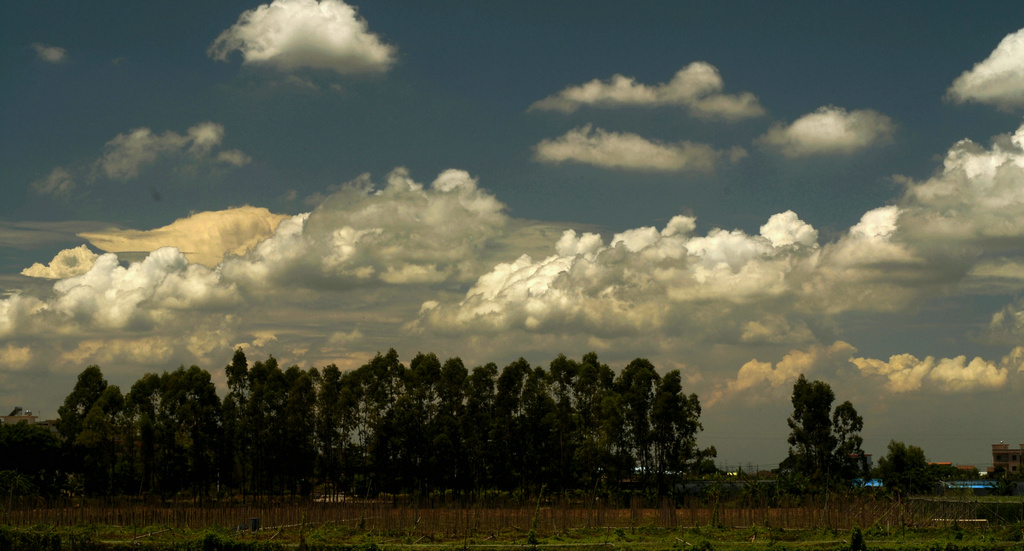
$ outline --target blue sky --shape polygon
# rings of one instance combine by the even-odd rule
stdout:
[[[84,366],[96,363],[123,389],[145,373],[194,364],[218,373],[239,345],[256,360],[271,353],[286,365],[355,367],[392,346],[407,360],[419,350],[502,366],[521,356],[543,366],[559,353],[578,358],[591,349],[614,368],[643,355],[663,369],[679,369],[704,404],[702,445],[716,445],[722,464],[774,465],[785,456],[789,391],[799,373],[828,382],[865,417],[866,451],[881,455],[890,438],[921,446],[931,460],[986,464],[990,442],[1024,440],[1017,408],[1024,358],[1024,12],[1019,3],[887,2],[643,2],[367,2],[280,0],[270,3],[11,3],[0,30],[0,405],[54,412]]]

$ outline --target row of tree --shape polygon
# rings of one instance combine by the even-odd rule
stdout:
[[[250,364],[240,348],[225,369],[228,392],[221,400],[208,372],[196,366],[142,377],[126,392],[107,382],[98,366],[85,368],[59,410],[59,437],[41,426],[0,426],[0,476],[3,485],[95,495],[184,494],[198,497],[215,493],[259,496],[274,494],[309,495],[314,492],[367,496],[381,493],[494,490],[527,494],[541,489],[614,492],[626,489],[664,496],[681,480],[715,473],[715,449],[697,447],[701,409],[697,395],[684,393],[679,370],[660,375],[647,359],[636,359],[616,373],[590,352],[577,361],[559,355],[545,369],[520,359],[500,369],[493,363],[468,370],[457,356],[442,363],[434,354],[418,354],[406,367],[393,349],[355,370],[343,371],[333,364],[319,369],[281,368],[273,357]],[[941,474],[926,464],[922,450],[893,441],[875,472],[868,473],[860,435],[864,422],[848,400],[832,409],[836,397],[828,384],[799,377],[793,387],[788,456],[778,468],[780,490],[794,494],[841,486],[873,473],[891,489],[906,492],[926,491]]]
[[[380,493],[486,490],[529,493],[546,486],[550,491],[638,489],[650,493],[666,494],[677,479],[713,469],[714,450],[697,447],[701,409],[697,395],[684,393],[679,371],[659,374],[649,360],[636,359],[616,373],[590,352],[577,362],[560,354],[546,369],[521,359],[500,369],[492,363],[469,370],[458,357],[442,362],[433,354],[418,354],[406,367],[393,349],[357,369],[344,371],[331,364],[320,369],[281,368],[273,357],[250,364],[240,348],[225,369],[228,393],[220,400],[208,372],[197,367],[143,376],[126,392],[106,381],[97,365],[85,369],[58,412],[64,470],[86,494],[186,494],[200,496],[218,492],[247,495],[333,493],[372,495]]]

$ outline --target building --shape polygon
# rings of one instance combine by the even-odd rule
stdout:
[[[10,414],[6,416],[0,416],[0,424],[16,424],[20,422],[26,422],[27,424],[34,425],[38,416],[32,414],[32,410],[25,410],[20,406],[16,406]]]
[[[868,453],[863,453],[859,454],[849,454],[848,457],[850,459],[859,462],[862,458],[866,469],[870,471],[873,467],[873,463],[872,454]]]
[[[1001,469],[1009,473],[1017,473],[1021,471],[1022,459],[1024,456],[1024,444],[1019,444],[1017,448],[1010,448],[1010,445],[1001,442],[998,444],[992,444],[992,468],[988,470],[990,473],[995,471]]]

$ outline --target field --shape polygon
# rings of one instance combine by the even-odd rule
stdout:
[[[863,527],[864,548],[941,551],[996,549],[1023,549],[1021,513],[1024,503],[1019,499],[917,499],[897,501],[868,498],[827,499],[784,508],[729,507],[699,502],[679,507],[666,500],[652,505],[633,498],[626,503],[584,502],[556,498],[531,503],[502,499],[478,499],[470,503],[448,498],[414,500],[396,497],[391,499],[356,500],[328,503],[309,501],[265,501],[261,503],[216,503],[72,500],[55,503],[13,502],[4,512],[4,525],[0,530],[0,551],[116,549],[327,549],[477,549],[487,551],[506,549],[564,549],[571,551],[602,548],[709,551],[750,550],[850,549],[856,527]]]

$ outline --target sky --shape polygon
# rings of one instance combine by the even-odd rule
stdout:
[[[991,465],[990,443],[1024,443],[1024,75],[1024,9],[1019,2],[620,2],[510,1],[358,2],[298,0],[149,3],[35,1],[6,3],[0,31],[0,410],[21,406],[51,419],[81,371],[93,363],[125,391],[143,374],[199,364],[224,391],[223,367],[240,346],[252,362],[273,355],[283,365],[357,367],[393,347],[406,362],[419,352],[503,366],[520,357],[544,367],[559,354],[578,359],[591,350],[614,369],[645,356],[663,372],[678,369],[703,406],[700,446],[716,446],[720,466],[774,467],[786,456],[792,385],[800,374],[827,382],[864,417],[865,452],[882,457],[891,439],[922,447],[930,461]]]

